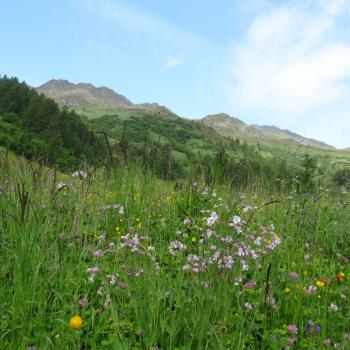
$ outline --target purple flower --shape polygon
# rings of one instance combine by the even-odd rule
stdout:
[[[126,288],[126,284],[122,282],[123,283],[119,283],[118,288],[121,289],[125,289]]]
[[[316,325],[314,327],[314,331],[318,333],[320,332],[320,326]]]

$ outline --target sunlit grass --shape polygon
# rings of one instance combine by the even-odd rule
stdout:
[[[276,193],[273,198],[262,190],[257,193],[248,189],[243,193],[227,185],[206,186],[200,182],[186,184],[176,191],[173,183],[161,181],[135,167],[121,168],[108,175],[101,170],[89,173],[87,178],[64,175],[24,160],[2,159],[0,177],[1,248],[0,331],[0,348],[8,349],[268,349],[320,349],[336,345],[338,349],[348,349],[349,336],[349,266],[350,248],[349,225],[349,196],[320,189],[314,194]]]

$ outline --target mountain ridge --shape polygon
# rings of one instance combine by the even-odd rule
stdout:
[[[40,86],[35,88],[37,92],[41,93],[55,100],[59,105],[77,109],[91,107],[98,107],[103,109],[124,107],[125,108],[156,109],[165,109],[167,108],[156,103],[145,103],[135,104],[123,95],[122,95],[107,87],[103,86],[97,87],[90,83],[73,83],[64,79],[51,79]]]
[[[90,117],[96,117],[104,115],[112,115],[116,113],[118,109],[131,109],[152,110],[156,111],[160,115],[177,115],[167,108],[156,103],[145,103],[135,104],[124,96],[107,87],[97,87],[90,83],[72,83],[67,80],[61,79],[52,79],[35,89],[39,92],[55,100],[59,105],[68,107],[76,110],[80,113]],[[297,145],[309,146],[323,150],[337,150],[335,147],[324,142],[310,138],[305,137],[289,130],[267,125],[247,124],[241,120],[226,113],[217,113],[198,119],[205,125],[211,127],[224,136],[230,137],[234,139],[240,139],[249,143],[267,143],[271,142],[284,143],[292,142]],[[349,151],[349,149],[345,149],[342,151]]]

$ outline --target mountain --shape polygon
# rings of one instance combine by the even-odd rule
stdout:
[[[96,87],[91,84],[82,83],[76,84],[71,83],[66,80],[51,80],[35,90],[53,99],[61,105],[65,105],[74,110],[81,115],[87,117],[90,126],[99,133],[106,129],[111,141],[120,140],[125,125],[127,126],[130,134],[137,139],[139,145],[143,142],[145,133],[149,131],[151,139],[156,143],[159,138],[164,143],[170,143],[174,148],[176,153],[180,158],[184,159],[189,148],[195,151],[204,151],[213,154],[217,148],[213,146],[213,142],[219,142],[219,136],[233,140],[237,139],[257,149],[262,156],[269,158],[276,156],[284,158],[291,158],[296,154],[310,153],[322,159],[322,164],[330,166],[334,164],[348,164],[350,154],[349,150],[338,150],[323,142],[307,138],[287,130],[283,130],[273,126],[248,125],[239,119],[232,117],[225,113],[210,115],[202,119],[192,121],[188,119],[179,117],[167,108],[156,103],[150,103],[134,104],[125,97],[106,87]],[[193,132],[190,128],[202,126],[194,140],[190,135],[184,137],[187,143],[186,152],[184,152],[183,146],[175,145],[185,131]],[[207,139],[212,137],[212,142]]]
[[[55,100],[61,105],[65,105],[69,107],[79,109],[84,107],[95,106],[107,108],[122,107],[128,107],[134,105],[127,98],[106,87],[96,87],[88,83],[81,83],[75,84],[65,80],[58,80],[52,79],[36,89],[39,92]]]
[[[261,143],[266,144],[277,143],[282,145],[286,145],[289,143],[321,149],[328,150],[334,150],[336,148],[323,142],[301,136],[288,130],[283,130],[273,126],[248,125],[238,119],[223,113],[214,115],[210,115],[202,119],[202,122],[206,125],[214,129],[224,136],[227,136],[235,139],[237,138],[245,141],[248,143]]]
[[[147,110],[156,110],[164,114],[171,112],[167,108],[156,103],[148,103],[134,104],[124,96],[107,87],[96,87],[89,83],[79,83],[75,84],[66,80],[58,79],[59,80],[53,79],[36,88],[37,92],[55,100],[60,106],[66,106],[88,117],[94,117],[100,115],[114,115],[120,108],[124,109],[129,108]]]

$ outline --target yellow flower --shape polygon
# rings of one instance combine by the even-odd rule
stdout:
[[[191,240],[192,240],[193,244],[194,243],[198,240],[197,239],[194,235]]]
[[[270,239],[266,242],[269,244],[273,243],[272,242],[272,240]]]
[[[69,326],[73,329],[78,329],[82,326],[83,322],[83,321],[81,317],[76,315],[71,318],[69,322]]]
[[[316,281],[316,285],[318,288],[322,288],[326,285],[325,284],[323,281],[319,280]]]
[[[284,292],[288,294],[289,293],[291,292],[291,289],[287,287],[284,289]]]
[[[305,276],[309,275],[308,274],[308,271],[304,271],[303,274]]]

